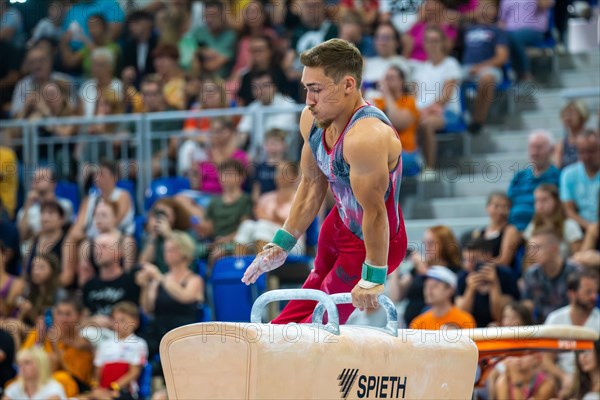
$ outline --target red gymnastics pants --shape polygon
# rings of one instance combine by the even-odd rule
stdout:
[[[329,294],[351,292],[361,278],[362,267],[366,254],[364,242],[350,231],[341,220],[338,210],[334,207],[326,218],[321,228],[314,267],[303,286],[307,289],[317,289]],[[311,323],[312,314],[317,303],[314,301],[290,301],[278,317],[271,322],[275,324],[298,323]],[[390,240],[388,260],[388,274],[395,270],[404,258],[407,247],[406,232],[400,211],[400,226],[396,235]],[[350,304],[338,305],[340,324],[345,324],[355,308]]]

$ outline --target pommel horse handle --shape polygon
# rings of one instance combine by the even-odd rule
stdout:
[[[383,294],[378,296],[378,302],[385,310],[387,317],[387,326],[382,329],[394,337],[398,337],[398,316],[396,308],[393,302],[388,297]],[[313,313],[312,321],[315,323],[322,324],[323,320],[324,312],[327,311],[330,320],[332,315],[329,310],[323,303],[319,303]],[[328,297],[333,300],[335,304],[347,304],[352,303],[351,293],[339,293],[330,295]]]
[[[321,307],[326,309],[328,313],[329,319],[327,324],[323,326],[322,319],[322,315],[319,323],[326,330],[336,335],[340,335],[339,322],[339,316],[336,304],[332,298],[322,291],[311,289],[284,289],[280,290],[275,290],[267,292],[258,297],[252,306],[250,319],[251,323],[262,323],[263,310],[269,303],[277,301],[294,300],[310,300],[318,302]],[[315,321],[313,316],[313,323]]]

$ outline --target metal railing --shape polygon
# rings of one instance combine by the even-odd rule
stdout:
[[[152,180],[152,142],[159,139],[163,143],[174,137],[180,145],[182,140],[190,138],[190,133],[180,130],[164,132],[153,130],[153,123],[160,121],[182,121],[182,127],[185,120],[190,119],[243,116],[249,115],[253,116],[253,132],[264,132],[265,120],[269,115],[282,113],[299,114],[304,108],[303,103],[285,106],[273,106],[250,110],[246,107],[188,111],[175,111],[90,117],[66,117],[35,120],[12,120],[0,121],[0,134],[4,135],[7,129],[19,129],[21,133],[20,137],[7,141],[10,146],[20,146],[22,150],[23,178],[25,190],[29,189],[34,170],[43,165],[54,164],[59,175],[72,174],[75,170],[79,174],[84,166],[82,163],[97,163],[102,157],[118,161],[135,161],[137,166],[136,189],[136,204],[139,210],[143,209],[145,190]],[[127,125],[128,135],[110,134],[92,134],[88,132],[90,126],[99,124]],[[44,129],[60,125],[74,125],[80,127],[79,134],[68,137],[44,136]],[[296,135],[290,134],[288,138],[292,149],[300,143]],[[298,124],[286,128],[289,133],[298,133]],[[47,155],[46,159],[41,159],[40,150],[45,151]],[[77,156],[79,164],[72,165]]]

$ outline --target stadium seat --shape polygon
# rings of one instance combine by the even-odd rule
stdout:
[[[213,303],[215,312],[215,321],[245,322],[250,322],[250,313],[254,300],[265,290],[266,284],[266,279],[265,274],[261,275],[255,284],[248,286],[241,282],[244,272],[253,260],[255,256],[247,256],[243,257],[226,257],[218,260],[214,265],[211,278]]]
[[[146,216],[144,215],[139,215],[135,217],[134,222],[135,226],[134,231],[134,238],[136,242],[136,245],[138,249],[142,249],[143,244],[142,241],[144,230],[144,229],[146,222]]]
[[[209,287],[210,283],[208,278],[207,267],[207,263],[202,260],[198,260],[196,264],[197,270],[198,275],[203,279],[205,286],[205,299],[204,303],[198,305],[197,316],[197,322],[208,322],[213,320],[212,315],[212,310],[208,302],[208,293],[210,293]]]
[[[139,399],[143,400],[151,398],[152,392],[151,385],[152,387],[152,364],[149,362],[147,362],[142,369],[138,380],[139,390]]]
[[[63,180],[56,183],[55,193],[57,197],[68,199],[72,203],[73,207],[73,215],[76,216],[78,212],[80,204],[80,195],[79,188],[77,183]]]
[[[183,190],[187,190],[190,189],[190,183],[188,179],[181,177],[169,177],[165,178],[159,178],[152,181],[149,188],[145,191],[145,200],[144,207],[147,212],[151,208],[155,201],[163,197],[172,196]]]

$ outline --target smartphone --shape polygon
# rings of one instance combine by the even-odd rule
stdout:
[[[483,262],[479,262],[475,264],[475,266],[474,271],[478,272],[479,271],[485,266],[485,263]]]

